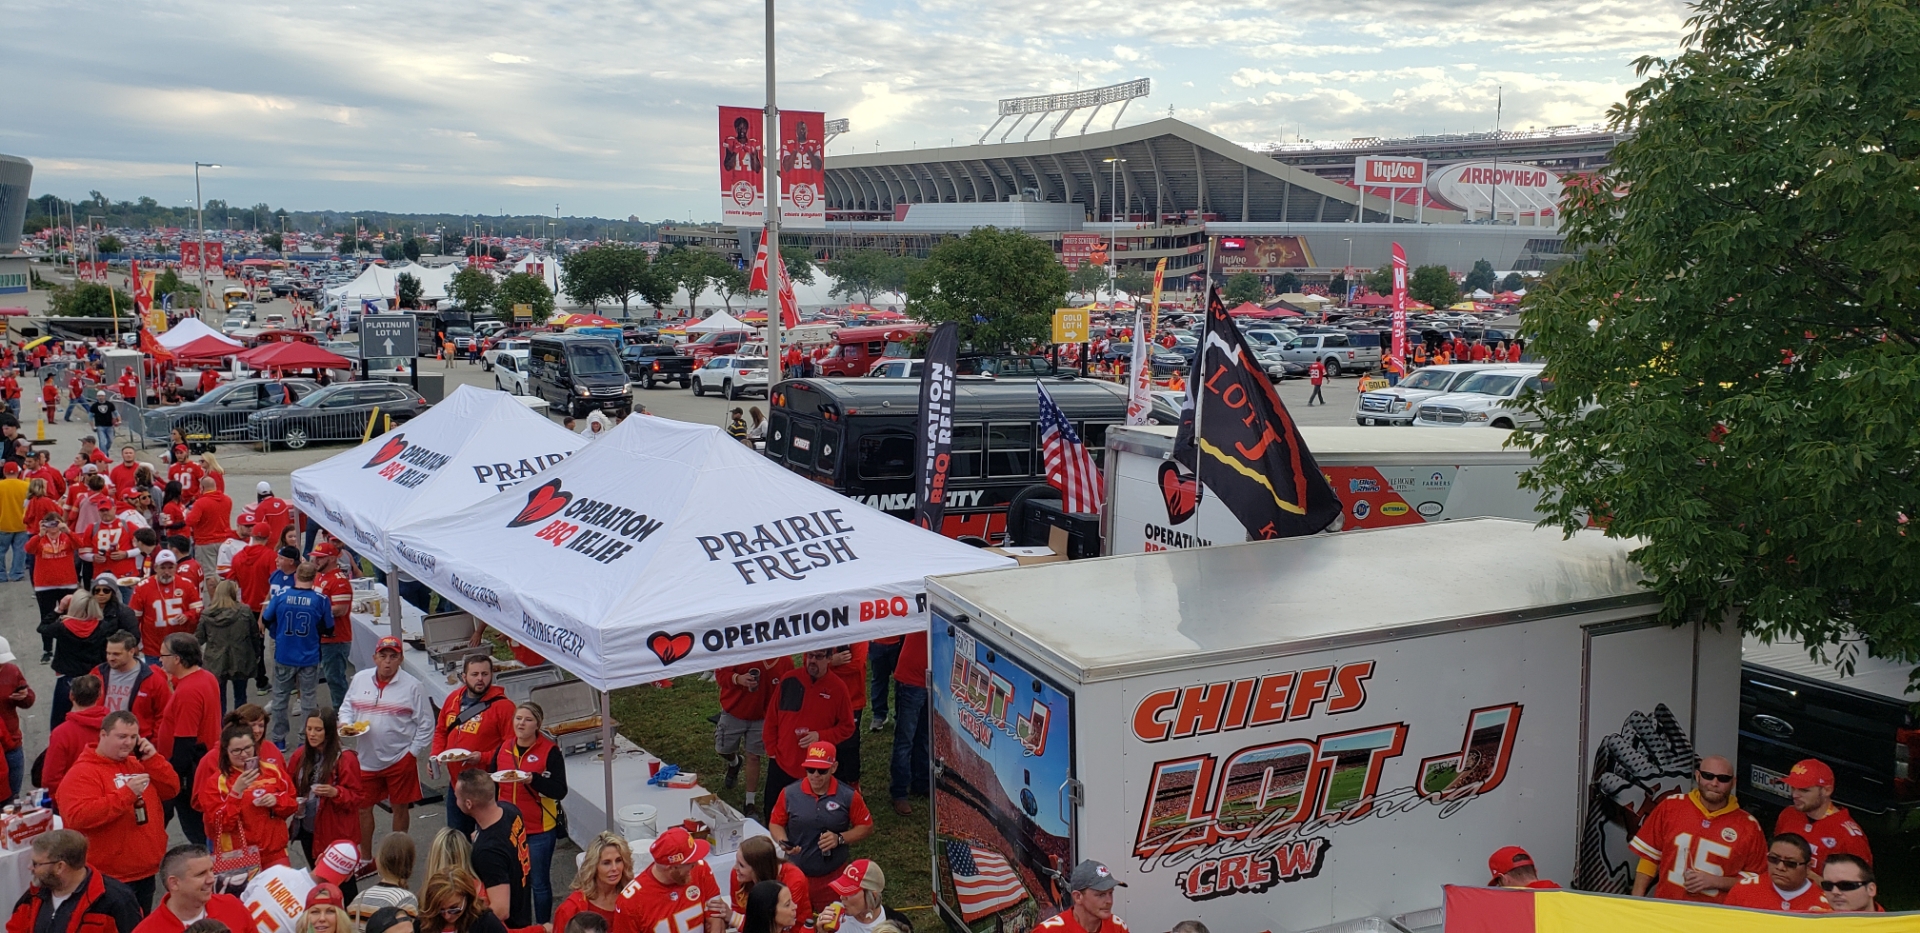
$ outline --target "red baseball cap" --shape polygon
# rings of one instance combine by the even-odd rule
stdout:
[[[331,883],[323,882],[316,885],[309,893],[306,900],[306,907],[311,908],[315,906],[330,905],[344,908],[346,904],[343,893],[339,887]]]
[[[821,768],[832,768],[837,765],[834,745],[826,742],[816,742],[808,747],[805,761],[803,767],[808,769]]]
[[[1784,779],[1784,783],[1793,788],[1805,789],[1815,787],[1833,787],[1835,782],[1834,774],[1829,766],[1817,759],[1806,759],[1796,763]]]
[[[680,865],[695,862],[705,858],[711,846],[703,840],[695,839],[682,827],[668,828],[655,840],[649,850],[654,862],[667,865]]]
[[[325,542],[323,541],[315,546],[310,553],[310,556],[317,558],[338,556],[340,552],[339,548],[331,542]]]
[[[4,472],[5,475],[11,476],[18,475],[21,471],[19,464],[9,461],[4,463],[4,466],[0,466],[0,472]]]
[[[379,639],[376,645],[375,653],[385,650],[390,650],[400,653],[404,653],[402,642],[399,638],[389,635]]]
[[[858,859],[849,864],[829,885],[834,892],[843,896],[851,895],[865,886],[870,876],[873,882],[872,889],[877,894],[884,888],[884,873],[868,859]]]
[[[272,532],[272,528],[268,523],[261,522],[254,524],[251,528],[251,534],[255,537],[266,538],[271,536]]]
[[[359,851],[356,844],[346,841],[338,841],[327,847],[320,856],[318,863],[312,867],[312,873],[315,879],[325,885],[329,886],[341,884],[353,876],[359,865]]]
[[[1501,875],[1520,867],[1531,867],[1535,864],[1529,853],[1523,848],[1516,846],[1507,846],[1498,850],[1489,857],[1488,867],[1492,877],[1489,884],[1497,884]]]

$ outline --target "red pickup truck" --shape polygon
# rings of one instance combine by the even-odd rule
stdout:
[[[747,331],[724,331],[705,334],[696,339],[678,347],[679,355],[693,358],[696,362],[696,368],[710,358],[717,355],[731,355],[737,353],[744,342],[754,338],[754,334]]]

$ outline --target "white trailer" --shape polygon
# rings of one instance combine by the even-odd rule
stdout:
[[[1116,910],[1137,931],[1165,930],[1188,917],[1234,933],[1296,931],[1435,908],[1444,884],[1487,884],[1486,856],[1506,844],[1527,847],[1544,877],[1589,890],[1627,891],[1636,857],[1626,848],[1636,817],[1660,797],[1688,788],[1696,754],[1734,754],[1741,644],[1734,625],[1669,627],[1654,620],[1660,605],[1627,557],[1632,544],[1586,530],[1571,538],[1515,520],[1479,519],[1285,540],[1051,563],[930,579],[936,901],[950,921],[979,932],[1024,930],[1065,906],[1064,876],[1079,859],[1101,859],[1125,882]],[[1412,588],[1366,586],[1356,571],[1381,563],[1411,566],[1439,557],[1463,571],[1422,577]]]
[[[1498,517],[1536,521],[1546,516],[1538,510],[1539,494],[1519,487],[1519,474],[1536,463],[1527,450],[1505,447],[1509,431],[1439,432],[1390,432],[1357,427],[1300,427],[1302,437],[1344,507],[1332,530],[1353,530],[1423,524],[1475,517]],[[1103,554],[1124,554],[1245,541],[1245,530],[1216,495],[1196,491],[1195,481],[1172,461],[1174,426],[1114,427],[1107,434],[1106,502]],[[1391,568],[1398,577],[1406,568]]]

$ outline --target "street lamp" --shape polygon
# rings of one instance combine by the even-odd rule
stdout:
[[[1348,236],[1345,240],[1348,245],[1348,255],[1346,265],[1343,271],[1342,277],[1346,284],[1347,295],[1345,296],[1349,301],[1354,290],[1353,283],[1348,278],[1353,269],[1353,262],[1352,258],[1353,246],[1353,238]]]
[[[1117,175],[1118,165],[1126,162],[1126,158],[1110,157],[1102,161],[1110,165],[1110,189],[1109,208],[1110,230],[1108,256],[1109,290],[1110,303],[1117,304],[1117,211],[1118,207],[1117,190]]]
[[[209,288],[205,269],[203,200],[201,191],[200,168],[221,169],[222,165],[215,163],[202,163],[195,160],[194,165],[196,193],[195,201],[196,211],[196,239],[200,246],[198,253],[199,257],[196,264],[199,272],[200,298],[203,308],[207,299]]]

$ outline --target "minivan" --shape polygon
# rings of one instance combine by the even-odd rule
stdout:
[[[542,334],[532,337],[528,349],[527,393],[549,402],[552,410],[574,417],[579,417],[597,408],[611,415],[622,416],[630,412],[632,403],[628,376],[613,341],[603,337],[572,334]]]

